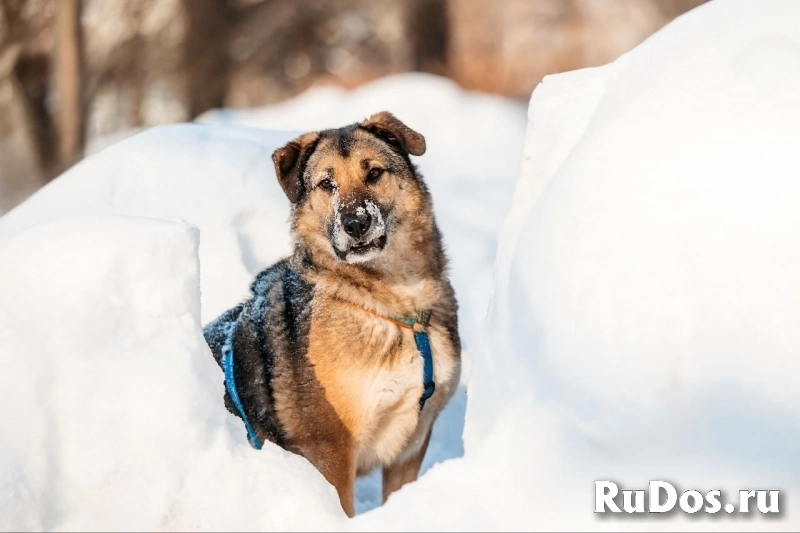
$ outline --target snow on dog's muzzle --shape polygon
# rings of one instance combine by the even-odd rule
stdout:
[[[367,234],[372,224],[372,217],[362,206],[360,208],[350,213],[342,214],[341,217],[342,221],[341,224],[346,233],[352,238],[358,240]]]
[[[354,209],[346,211],[342,210],[336,218],[334,230],[334,247],[337,257],[349,263],[356,263],[365,262],[373,259],[379,255],[386,245],[386,226],[383,215],[377,205],[369,200],[365,200],[363,204]]]

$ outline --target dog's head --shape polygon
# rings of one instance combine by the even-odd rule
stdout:
[[[406,249],[431,216],[428,193],[408,156],[422,156],[426,148],[424,137],[404,124],[390,113],[382,111],[359,123],[342,128],[304,134],[273,153],[278,180],[293,206],[293,226],[295,237],[301,240],[310,251],[328,253],[343,263],[366,263],[391,254],[391,249]]]

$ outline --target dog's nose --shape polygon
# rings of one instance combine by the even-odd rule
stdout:
[[[346,233],[355,239],[359,239],[363,237],[370,228],[372,220],[369,213],[362,209],[360,213],[350,213],[342,215],[342,224]]]

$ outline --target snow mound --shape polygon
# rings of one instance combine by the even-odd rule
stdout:
[[[488,344],[494,356],[482,359],[476,387],[492,397],[512,397],[533,390],[539,401],[558,404],[592,427],[602,440],[640,438],[669,450],[704,427],[718,438],[721,413],[735,407],[744,432],[752,430],[750,416],[763,409],[768,416],[759,418],[763,430],[773,423],[786,427],[800,422],[795,409],[800,403],[800,228],[800,159],[793,140],[800,125],[800,33],[800,6],[788,0],[757,4],[731,0],[702,7],[683,17],[610,67],[547,79],[531,101],[529,139],[534,142],[563,115],[564,104],[591,111],[579,136],[569,122],[558,136],[569,150],[563,158],[556,147],[552,163],[536,144],[529,145],[526,169],[518,195],[499,266]],[[529,366],[525,381],[508,381],[509,369],[521,362]],[[775,436],[771,430],[755,438],[762,450]],[[654,429],[669,430],[678,442],[666,438]],[[546,161],[533,161],[541,153]]]
[[[361,120],[380,110],[388,110],[426,137],[427,154],[416,160],[428,179],[434,182],[472,180],[488,183],[497,178],[503,179],[511,175],[511,186],[517,175],[525,123],[524,107],[517,102],[500,97],[464,90],[451,80],[430,74],[406,73],[386,76],[352,90],[331,86],[314,87],[296,97],[276,105],[254,110],[219,109],[207,112],[197,121],[218,124],[231,123],[274,130],[312,130],[337,127]],[[446,153],[450,157],[436,157]]]
[[[439,464],[421,481],[400,491],[384,507],[357,519],[360,528],[505,530],[777,529],[796,530],[800,524],[800,469],[795,457],[800,445],[800,211],[800,153],[796,149],[800,120],[800,4],[790,0],[763,2],[717,0],[684,15],[611,65],[548,77],[532,95],[522,174],[501,236],[489,310],[470,380],[463,458]],[[781,516],[672,513],[646,517],[594,515],[594,480],[609,480],[631,489],[647,489],[648,480],[667,479],[681,491],[722,489],[723,499],[738,505],[738,489],[781,489]]]
[[[89,157],[36,193],[25,202],[0,219],[0,240],[32,225],[77,215],[122,215],[186,221],[200,229],[202,240],[199,253],[201,262],[202,321],[206,323],[247,295],[252,277],[266,266],[291,252],[287,222],[290,207],[275,178],[271,157],[272,151],[294,137],[297,132],[271,132],[242,127],[181,124],[157,127],[136,135]]]
[[[222,394],[220,375],[201,332],[197,230],[187,224],[118,216],[114,217],[76,217],[36,226],[11,237],[0,250],[0,339],[0,385],[6,398],[0,417],[0,530],[144,530],[321,528],[345,519],[333,490],[307,461],[270,445],[259,453],[251,449],[240,432],[226,427],[232,421],[219,400]]]

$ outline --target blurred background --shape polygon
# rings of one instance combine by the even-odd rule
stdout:
[[[449,78],[465,89],[525,101],[544,75],[610,62],[677,16],[701,4],[704,0],[73,0],[0,0],[0,214],[4,213],[97,147],[152,125],[193,120],[213,108],[249,109],[276,104],[315,86],[332,85],[351,89],[387,75],[405,72],[425,72]]]

